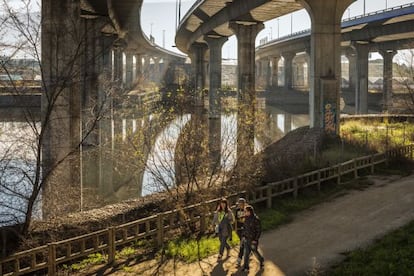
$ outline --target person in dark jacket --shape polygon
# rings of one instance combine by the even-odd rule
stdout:
[[[218,205],[215,214],[214,212],[213,224],[215,225],[220,243],[218,261],[220,261],[224,252],[225,247],[227,250],[227,254],[228,256],[231,248],[227,241],[230,236],[231,239],[232,231],[232,225],[234,221],[233,213],[229,207],[227,199],[223,198]]]
[[[243,257],[244,251],[244,245],[245,243],[243,237],[244,224],[245,218],[245,214],[246,200],[243,198],[239,198],[237,204],[237,206],[235,210],[236,232],[240,240],[240,245],[238,257],[237,262],[237,266],[240,266]]]
[[[246,206],[245,211],[245,218],[244,225],[243,236],[245,243],[244,248],[244,261],[243,270],[248,272],[249,268],[249,260],[251,251],[256,256],[260,263],[260,267],[263,268],[264,264],[264,259],[262,255],[258,251],[258,246],[259,240],[261,233],[261,224],[260,220],[257,215],[256,215],[252,206]]]

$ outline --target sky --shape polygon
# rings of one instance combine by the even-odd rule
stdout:
[[[151,34],[155,39],[155,43],[162,47],[175,52],[181,53],[175,46],[174,40],[177,21],[177,2],[181,1],[181,14],[180,18],[183,18],[186,13],[197,0],[144,0],[141,12],[141,26],[144,32],[149,37]],[[310,18],[305,10],[301,10],[294,13],[283,16],[265,23],[265,29],[258,34],[255,45],[259,45],[261,39],[275,39],[293,33],[310,28]],[[353,17],[363,14],[365,5],[365,13],[369,13],[374,11],[414,2],[414,0],[358,0],[348,7],[343,16],[343,18]],[[222,58],[233,59],[237,58],[237,42],[234,35],[223,45],[222,54]],[[20,4],[28,0],[6,0],[8,4],[12,4],[15,8],[22,5]],[[38,4],[33,4],[33,11],[38,11],[40,8]],[[31,0],[38,3],[42,1],[41,0]]]
[[[141,27],[148,36],[152,33],[152,35],[155,39],[155,43],[162,47],[164,44],[166,49],[181,53],[178,49],[174,47],[174,42],[176,14],[176,4],[178,0],[144,0],[141,12]],[[301,10],[294,13],[280,17],[280,18],[265,22],[265,29],[258,34],[255,45],[259,45],[260,40],[280,37],[288,35],[302,30],[309,29],[311,24],[309,16],[305,10]],[[348,7],[343,16],[344,19],[360,15],[364,13],[364,3],[365,5],[365,13],[368,13],[413,2],[414,0],[358,0]],[[237,56],[237,42],[234,35],[223,45],[222,54],[223,58],[235,59]],[[196,0],[181,0],[181,19],[185,14]]]

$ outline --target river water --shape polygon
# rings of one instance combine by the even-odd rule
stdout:
[[[109,134],[110,138],[105,150],[98,150],[101,157],[97,158],[87,150],[82,154],[82,177],[81,181],[82,193],[81,198],[83,209],[88,209],[124,200],[144,196],[161,190],[166,186],[172,187],[176,179],[175,151],[183,133],[194,127],[196,133],[202,128],[200,124],[194,123],[194,114],[182,113],[167,120],[162,114],[153,114],[146,116],[140,116],[129,113],[125,118],[119,117],[106,124],[110,127]],[[32,190],[31,182],[34,176],[34,167],[36,139],[36,131],[40,126],[39,122],[30,126],[23,118],[3,116],[0,125],[0,225],[9,224],[14,221],[20,220],[24,213],[26,205],[26,196],[30,194]],[[291,114],[263,103],[258,109],[258,118],[255,127],[255,152],[259,151],[269,144],[283,137],[287,132],[309,124],[309,114]],[[220,116],[220,164],[226,170],[230,170],[234,165],[236,157],[236,149],[237,117],[236,112],[228,111]],[[41,217],[41,199],[38,199],[34,216]]]

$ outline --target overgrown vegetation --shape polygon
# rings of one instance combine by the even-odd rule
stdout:
[[[346,120],[341,126],[341,137],[346,140],[362,147],[373,149],[379,152],[383,152],[393,147],[408,145],[413,143],[414,139],[414,125],[408,122],[388,122],[387,118],[384,121],[368,119],[366,120]]]

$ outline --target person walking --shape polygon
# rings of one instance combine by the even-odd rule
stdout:
[[[246,200],[242,197],[238,199],[237,206],[235,210],[236,231],[240,241],[239,250],[237,261],[237,266],[240,267],[244,252],[244,246],[245,242],[244,241],[243,234],[245,218],[245,214]]]
[[[216,232],[218,236],[220,243],[218,261],[222,259],[225,247],[227,250],[227,256],[228,256],[231,248],[227,241],[230,236],[231,239],[232,231],[232,225],[234,221],[233,213],[229,207],[227,199],[223,198],[218,205],[213,218],[213,223],[215,226]]]
[[[261,233],[261,223],[259,217],[256,215],[252,206],[245,206],[245,218],[243,234],[244,242],[245,242],[244,247],[244,260],[243,271],[249,271],[249,260],[251,252],[256,256],[260,263],[260,268],[263,268],[264,264],[264,259],[262,255],[258,252],[258,248],[259,240]]]

